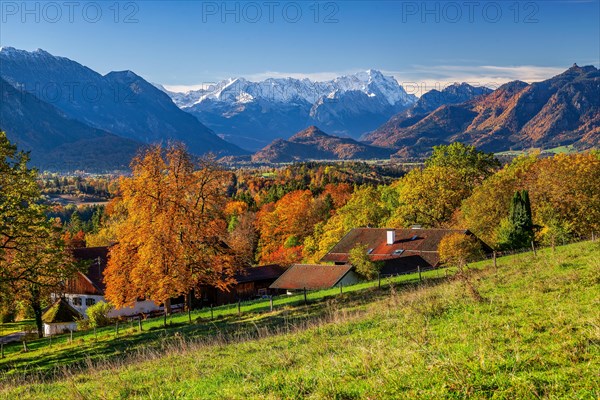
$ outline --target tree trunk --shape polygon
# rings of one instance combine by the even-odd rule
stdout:
[[[187,311],[192,311],[192,290],[191,290],[187,293],[186,298],[186,305]]]
[[[36,328],[37,326],[38,337],[41,338],[44,336],[43,331],[42,310],[39,287],[32,285],[30,290],[31,292],[31,306],[33,310],[35,318]]]

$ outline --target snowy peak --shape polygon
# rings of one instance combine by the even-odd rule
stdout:
[[[391,106],[401,105],[405,106],[416,102],[415,96],[407,94],[403,87],[391,76],[385,76],[379,71],[373,69],[351,75],[342,76],[329,81],[313,81],[309,79],[281,78],[269,78],[263,81],[254,82],[241,78],[232,78],[210,85],[203,89],[181,93],[168,93],[179,107],[186,108],[200,104],[206,101],[233,104],[238,103],[242,104],[257,101],[264,101],[274,103],[305,103],[314,104],[325,98],[333,98],[347,92],[357,91],[379,99]]]

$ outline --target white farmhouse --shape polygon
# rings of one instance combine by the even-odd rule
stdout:
[[[54,299],[64,298],[68,305],[85,317],[87,309],[98,302],[105,301],[104,297],[105,289],[104,278],[103,274],[107,264],[108,255],[109,251],[108,247],[94,247],[92,248],[80,248],[72,250],[74,257],[77,261],[86,265],[86,272],[79,272],[73,277],[67,280],[64,285],[64,293],[58,293],[54,294]],[[146,300],[140,300],[130,307],[126,307],[119,309],[114,309],[109,313],[108,317],[116,317],[131,316],[156,311],[161,308],[152,301]]]

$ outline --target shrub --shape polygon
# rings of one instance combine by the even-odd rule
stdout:
[[[100,327],[109,325],[112,323],[112,319],[108,317],[108,313],[112,310],[113,306],[108,303],[104,302],[99,302],[89,307],[86,312],[89,322],[89,327]]]

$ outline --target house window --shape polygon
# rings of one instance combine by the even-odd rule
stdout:
[[[81,306],[82,304],[82,299],[79,297],[73,297],[72,300],[73,305],[76,306]]]
[[[405,251],[402,249],[396,249],[398,250],[394,250],[393,254],[396,255],[400,255]]]
[[[86,306],[91,306],[95,304],[96,303],[95,299],[91,298],[86,298],[86,302],[85,300]]]
[[[371,254],[374,250],[373,248],[370,248],[367,250],[367,254]]]

